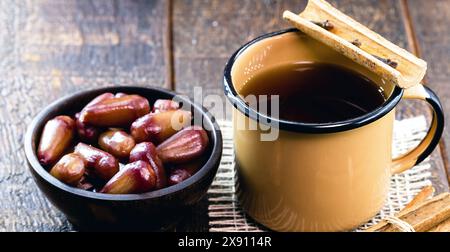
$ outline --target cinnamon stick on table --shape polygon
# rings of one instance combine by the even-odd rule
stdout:
[[[430,232],[450,232],[450,218],[441,223],[429,230],[427,231]]]
[[[426,186],[400,211],[398,215],[400,215],[407,212],[414,207],[426,200],[432,196],[435,190],[433,186]]]
[[[444,193],[429,200],[427,200],[405,211],[402,211],[397,217],[404,221],[408,223],[413,227],[415,231],[420,232],[424,232],[432,229],[442,224],[441,228],[445,228],[448,224],[448,219],[450,219],[450,193]],[[400,231],[399,228],[391,224],[386,221],[382,221],[365,231],[372,232],[376,231],[381,232],[396,232]]]

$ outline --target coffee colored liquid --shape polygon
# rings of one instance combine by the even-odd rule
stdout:
[[[336,65],[321,63],[306,63],[302,62],[281,65],[264,71],[254,77],[239,90],[240,96],[257,95],[279,95],[279,118],[284,120],[308,123],[326,123],[337,122],[356,118],[372,111],[378,108],[385,102],[385,98],[382,92],[378,86],[370,80],[355,72]],[[267,105],[270,110],[270,103]]]

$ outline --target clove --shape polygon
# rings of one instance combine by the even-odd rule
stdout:
[[[332,30],[333,28],[334,30],[334,25],[328,20],[327,20],[323,22],[310,21],[313,23],[319,26],[328,31]]]

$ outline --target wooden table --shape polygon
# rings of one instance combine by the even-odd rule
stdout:
[[[1,0],[0,8],[0,231],[68,231],[73,229],[65,217],[48,202],[38,190],[27,169],[22,142],[27,125],[40,110],[59,97],[79,90],[110,85],[133,85],[166,87],[192,96],[193,86],[202,86],[204,95],[213,94],[223,96],[221,79],[225,61],[240,45],[261,34],[289,26],[280,18],[283,10],[288,9],[299,12],[305,6],[306,0],[229,0],[225,1],[183,0],[76,1],[42,0],[31,1],[13,0]],[[335,0],[333,4],[397,44],[421,56],[430,63],[426,83],[439,94],[448,116],[450,110],[450,25],[450,0],[403,0]],[[432,181],[438,192],[449,191],[448,179],[450,148],[450,132],[446,129],[444,139],[432,156]],[[208,231],[207,204],[206,198],[176,229],[183,231]],[[430,110],[421,102],[402,102],[398,117],[403,118],[424,114],[430,119]]]

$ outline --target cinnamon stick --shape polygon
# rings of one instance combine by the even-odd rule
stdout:
[[[426,186],[403,208],[404,209],[400,211],[399,214],[400,215],[407,212],[414,207],[426,200],[432,196],[435,190],[433,186]]]
[[[450,217],[450,193],[444,193],[429,200],[427,200],[413,207],[408,210],[400,212],[397,217],[404,221],[408,223],[418,232],[422,232],[427,231],[433,228],[441,223],[446,222]],[[385,221],[381,221],[381,222],[366,230],[368,232],[396,232],[400,231],[397,227]]]
[[[402,88],[409,88],[418,84],[422,81],[427,69],[427,63],[412,54],[389,41],[370,29],[346,15],[323,0],[309,0],[305,9],[302,13],[298,14],[288,11],[283,12],[283,18],[290,22],[294,26],[306,34],[330,47],[380,76],[387,81],[396,85]],[[356,40],[360,41],[355,45],[350,42]]]
[[[450,218],[441,223],[429,230],[427,231],[430,232],[450,232]]]

